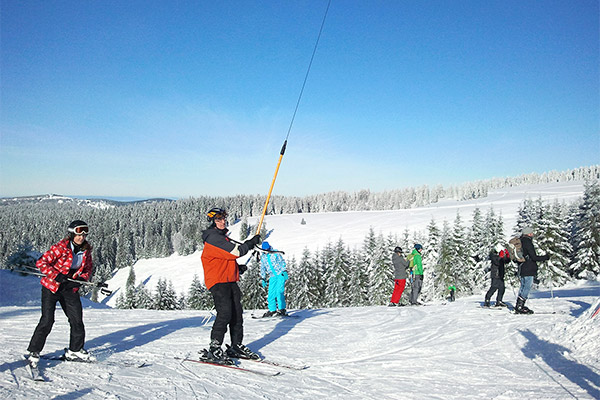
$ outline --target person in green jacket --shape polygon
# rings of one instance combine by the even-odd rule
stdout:
[[[410,301],[411,305],[415,305],[422,304],[417,301],[422,288],[423,278],[423,269],[421,253],[423,249],[422,244],[415,244],[413,250],[409,256],[411,273],[412,276],[411,283],[412,281]]]

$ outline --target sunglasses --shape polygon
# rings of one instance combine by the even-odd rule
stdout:
[[[89,233],[89,227],[87,226],[78,226],[74,228],[70,228],[69,231],[77,235],[88,235]]]

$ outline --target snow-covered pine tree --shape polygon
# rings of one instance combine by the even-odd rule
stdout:
[[[390,244],[385,241],[384,237],[380,234],[376,239],[375,248],[369,261],[367,268],[369,275],[369,296],[371,305],[383,305],[388,303],[390,298],[393,278],[393,268],[391,264],[391,257],[389,248]]]
[[[136,301],[137,299],[137,295],[135,289],[135,282],[136,278],[133,264],[130,269],[126,283],[125,292],[125,297],[121,308],[131,309],[138,308]]]
[[[197,274],[194,274],[192,281],[188,290],[187,303],[187,309],[200,310],[207,309],[206,294],[207,291],[204,285],[200,280]]]
[[[242,292],[242,304],[244,309],[264,309],[267,305],[267,292],[260,283],[261,278],[260,275],[260,262],[254,257],[250,257],[247,271],[242,276],[240,282],[240,288]],[[268,274],[266,278],[268,279]]]
[[[594,180],[585,183],[583,200],[580,205],[574,223],[573,235],[574,251],[574,261],[571,266],[571,272],[576,278],[592,280],[600,278],[600,185],[598,181]]]
[[[320,253],[320,265],[323,269],[323,273],[325,286],[325,301],[326,307],[342,307],[346,299],[347,294],[345,288],[345,282],[347,278],[347,272],[336,264],[337,257],[334,246],[328,242]]]
[[[568,269],[569,265],[569,256],[572,250],[569,240],[569,235],[568,228],[562,207],[556,202],[553,206],[545,205],[541,208],[541,218],[536,223],[536,240],[534,241],[537,249],[539,249],[541,254],[548,254],[551,259],[544,263],[538,263],[538,277],[544,285],[563,286],[569,279]]]
[[[423,270],[424,268],[423,285],[421,295],[422,300],[426,301],[435,298],[437,293],[436,286],[436,282],[438,274],[438,265],[440,254],[441,236],[442,234],[435,221],[432,217],[427,227],[427,237],[422,241],[416,237],[412,241],[407,239],[408,245],[404,248],[406,256],[413,251],[415,243],[421,243],[424,248],[422,254]],[[410,289],[405,290],[407,296],[409,295]],[[410,281],[407,279],[407,287],[410,287]]]
[[[493,237],[494,227],[488,227],[486,223],[488,219],[484,219],[479,208],[476,208],[473,213],[471,228],[469,232],[469,239],[467,245],[468,252],[467,257],[473,257],[472,261],[474,262],[473,273],[474,288],[481,289],[485,287],[489,280],[489,275],[486,271],[489,264],[488,258],[490,250],[493,248],[493,243],[496,239]]]
[[[153,309],[153,301],[151,293],[146,286],[142,282],[137,286],[135,291],[136,293],[136,300],[137,308],[144,309]]]
[[[239,235],[240,241],[244,241],[248,238],[250,231],[250,225],[249,227],[247,216],[244,216],[240,224],[240,228]]]
[[[291,285],[288,298],[289,308],[297,308],[304,309],[317,308],[321,302],[319,288],[319,278],[317,275],[318,271],[312,263],[312,257],[310,251],[305,247],[300,261],[294,269],[289,271]]]
[[[162,278],[159,278],[157,285],[156,292],[154,296],[153,303],[153,309],[160,310],[173,310],[177,309],[178,302],[177,301],[177,296],[173,286],[172,282]]]
[[[476,266],[468,245],[468,238],[466,234],[466,230],[462,223],[462,219],[458,211],[450,234],[450,246],[451,262],[449,279],[444,285],[442,290],[444,293],[450,284],[454,284],[459,291],[468,295],[473,294],[483,276],[479,271],[476,271]]]

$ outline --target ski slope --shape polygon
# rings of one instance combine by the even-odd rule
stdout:
[[[426,207],[400,210],[272,215],[267,215],[264,222],[268,231],[267,239],[272,246],[285,252],[286,260],[295,257],[298,262],[305,247],[313,252],[322,249],[328,243],[336,243],[340,238],[351,248],[357,248],[361,246],[371,226],[377,234],[403,236],[404,232],[424,231],[433,218],[440,229],[444,220],[452,223],[459,212],[465,226],[471,226],[473,211],[478,207],[484,215],[491,206],[496,213],[502,215],[507,239],[511,234],[517,218],[517,212],[524,199],[541,199],[546,202],[560,201],[569,204],[581,198],[584,191],[583,182],[556,183],[520,186],[498,190],[490,191],[487,197],[466,201],[459,201],[447,199]],[[160,278],[170,280],[178,293],[186,293],[195,273],[203,281],[203,272],[200,259],[201,251],[188,256],[173,255],[166,258],[138,260],[134,266],[137,286],[141,282],[154,291]],[[125,288],[130,268],[125,268],[120,270],[107,282],[114,293],[110,298],[99,297],[106,304],[114,308],[121,289]],[[231,238],[239,239],[240,223],[230,226]],[[257,218],[248,218],[249,224],[258,224]],[[304,218],[305,224],[300,223]]]
[[[528,305],[538,313],[530,316],[510,314],[507,310],[488,310],[479,307],[483,295],[459,299],[454,303],[409,307],[380,307],[292,310],[298,318],[276,319],[251,319],[252,309],[245,312],[245,344],[270,360],[308,368],[301,371],[245,362],[246,367],[264,371],[281,371],[281,376],[267,377],[224,368],[179,361],[175,357],[191,356],[207,345],[214,316],[209,311],[164,311],[111,309],[85,301],[86,345],[100,360],[94,364],[69,363],[42,359],[40,365],[47,382],[34,382],[28,379],[22,358],[40,314],[38,280],[1,270],[0,278],[0,398],[17,399],[322,399],[600,399],[600,315],[591,317],[593,309],[599,305],[600,282],[576,282],[558,290],[533,292]],[[43,352],[46,356],[58,356],[68,343],[69,328],[66,318],[58,308],[56,322]],[[509,289],[504,299],[514,304],[515,296]]]

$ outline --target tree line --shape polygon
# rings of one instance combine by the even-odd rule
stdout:
[[[393,287],[391,257],[393,248],[399,246],[409,253],[416,242],[424,245],[424,284],[422,296],[424,301],[444,299],[450,285],[457,286],[457,296],[466,296],[480,293],[489,286],[489,253],[496,243],[507,244],[502,216],[490,208],[484,214],[479,208],[473,211],[471,224],[467,226],[458,212],[453,222],[444,221],[440,224],[432,219],[425,231],[412,233],[406,231],[400,236],[385,236],[370,229],[359,248],[352,249],[340,239],[334,243],[328,243],[320,250],[311,252],[305,248],[300,258],[287,260],[290,279],[285,286],[289,308],[320,308],[383,305],[389,301]],[[538,277],[542,285],[561,286],[574,279],[599,279],[600,271],[600,187],[597,181],[586,184],[583,199],[573,204],[545,203],[541,200],[524,200],[520,207],[518,219],[513,229],[513,236],[518,236],[523,227],[532,226],[535,233],[534,243],[539,254],[550,254],[549,262],[541,264]],[[128,308],[176,309],[212,309],[212,298],[196,276],[187,293],[176,294],[171,283],[162,279],[152,295],[144,285],[135,286],[135,274],[132,266],[126,289],[118,298],[117,307]],[[248,270],[242,277],[240,283],[243,295],[243,304],[246,309],[266,309],[266,291],[259,283],[259,260],[252,256]],[[510,287],[518,285],[517,265],[508,264],[505,278]],[[401,301],[407,302],[408,288]]]

